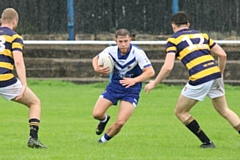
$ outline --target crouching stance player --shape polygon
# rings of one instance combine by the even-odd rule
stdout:
[[[100,121],[97,127],[96,135],[101,135],[106,125],[110,118],[110,116],[106,114],[107,109],[112,105],[117,105],[117,102],[120,101],[119,106],[119,110],[118,115],[115,122],[108,128],[106,132],[99,140],[99,142],[104,143],[108,141],[113,137],[118,134],[123,126],[132,114],[137,104],[139,99],[139,95],[142,88],[142,82],[146,80],[155,75],[155,73],[150,61],[143,50],[131,44],[131,40],[129,31],[125,29],[120,29],[116,31],[115,38],[117,46],[112,46],[105,48],[103,52],[109,53],[113,59],[114,63],[114,70],[112,74],[112,78],[109,84],[101,95],[97,101],[93,110],[93,117]],[[104,68],[98,65],[98,55],[93,58],[92,63],[95,72],[103,74],[109,74],[109,67]]]
[[[190,113],[190,111],[195,104],[199,101],[203,101],[206,96],[210,97],[213,105],[217,112],[223,117],[240,133],[240,121],[238,116],[233,111],[229,109],[226,101],[224,85],[222,76],[224,72],[226,61],[226,54],[222,48],[211,39],[208,35],[189,28],[190,25],[187,13],[180,12],[173,15],[171,20],[174,33],[168,40],[166,46],[166,51],[167,53],[165,61],[156,79],[145,86],[145,90],[147,93],[168,76],[172,69],[173,69],[175,58],[176,57],[185,65],[189,73],[189,80],[183,89],[176,105],[175,114],[182,123],[193,133],[197,136],[202,143],[199,147],[204,148],[215,148],[214,144],[201,128],[197,121]],[[212,55],[218,56],[218,65],[215,61]]]

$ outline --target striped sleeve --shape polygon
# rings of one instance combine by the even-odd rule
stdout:
[[[208,41],[208,44],[210,48],[214,47],[216,44],[213,39],[210,38],[207,34],[203,34],[204,38]]]
[[[166,53],[171,53],[169,52],[173,53],[171,52],[176,53],[177,53],[177,48],[175,44],[175,39],[174,38],[170,38],[167,40],[166,47]]]
[[[21,36],[17,34],[16,33],[13,37],[14,39],[12,43],[12,51],[23,51],[23,40]]]

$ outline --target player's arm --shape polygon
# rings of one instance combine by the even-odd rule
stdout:
[[[220,69],[222,75],[223,75],[226,64],[227,56],[224,50],[217,44],[216,44],[210,49],[212,50],[210,50],[212,54],[218,57],[218,65]]]
[[[121,84],[127,88],[132,86],[136,84],[137,83],[142,82],[146,80],[147,80],[155,75],[155,72],[152,66],[150,61],[143,50],[142,50],[138,53],[140,54],[136,54],[136,58],[138,62],[138,64],[142,69],[142,73],[136,77],[132,78],[124,78],[121,80],[120,81]]]
[[[155,72],[152,66],[150,66],[152,65],[148,66],[141,71],[143,71],[142,74],[134,78],[124,78],[121,80],[120,81],[121,84],[127,88],[134,85],[139,82],[143,82],[143,81],[147,80],[155,75]]]
[[[98,55],[96,56],[92,59],[92,65],[95,72],[99,72],[98,59]]]
[[[161,82],[169,75],[172,70],[174,66],[175,57],[175,53],[171,53],[171,52],[166,55],[165,61],[157,76],[154,81],[150,81],[145,87],[145,92],[147,93]]]
[[[136,56],[136,58],[140,67],[141,69],[142,67],[142,73],[138,76],[134,78],[133,79],[133,80],[135,83],[142,82],[149,79],[150,78],[154,76],[155,76],[155,72],[149,59],[146,54],[142,49]]]
[[[158,76],[155,78],[154,82],[155,86],[161,82],[169,75],[172,70],[174,66],[175,57],[175,53],[168,53],[166,56],[165,61],[160,71],[159,72]]]
[[[155,72],[152,66],[153,65],[149,66],[143,69],[142,72],[143,70],[142,74],[134,78],[135,83],[142,82],[146,80],[147,80],[155,75]]]
[[[20,81],[22,85],[22,89],[20,94],[19,95],[16,99],[16,100],[21,98],[23,95],[25,91],[27,86],[26,73],[25,65],[23,57],[23,53],[21,51],[15,50],[17,51],[13,51],[13,55],[14,63],[16,71],[17,74]]]

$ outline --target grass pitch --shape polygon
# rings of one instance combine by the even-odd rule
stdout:
[[[199,102],[193,109],[191,113],[198,121],[202,128],[216,145],[216,149],[199,149],[200,142],[175,116],[173,112],[178,96],[181,91],[182,86],[170,86],[160,85],[147,95],[142,90],[140,101],[134,113],[118,135],[105,144],[98,144],[97,141],[100,137],[95,134],[95,129],[98,122],[92,118],[92,109],[99,95],[104,89],[107,83],[102,83],[83,85],[78,85],[66,82],[29,80],[29,86],[38,96],[42,102],[42,115],[39,133],[39,139],[48,146],[48,149],[32,149],[27,147],[27,142],[29,133],[28,118],[28,109],[22,105],[13,102],[9,102],[1,98],[0,103],[1,122],[0,125],[0,159],[3,160],[73,160],[106,160],[110,159],[119,160],[203,160],[234,160],[239,158],[240,141],[239,136],[235,130],[228,124],[228,122],[218,115],[211,105],[210,99],[206,98],[203,102]],[[239,87],[226,86],[226,95],[230,108],[240,115],[240,111],[239,100],[240,96]],[[108,112],[112,117],[108,125],[114,121],[119,108],[115,106],[110,108]]]

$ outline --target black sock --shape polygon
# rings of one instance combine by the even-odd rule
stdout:
[[[184,122],[185,126],[193,133],[199,138],[202,143],[209,144],[210,142],[210,140],[207,136],[201,129],[198,123],[194,118],[190,117],[187,121]]]
[[[240,124],[238,124],[238,125],[234,127],[236,131],[240,134]]]
[[[30,132],[30,137],[35,138],[33,139],[38,139],[38,133],[40,120],[34,118],[29,120]]]

